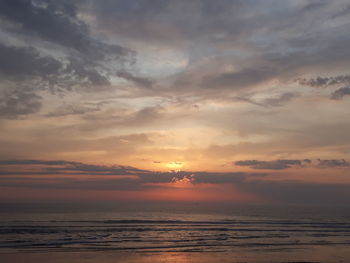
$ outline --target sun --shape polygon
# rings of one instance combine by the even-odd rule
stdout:
[[[182,162],[178,162],[174,161],[176,162],[169,162],[165,164],[167,165],[164,165],[168,168],[173,169],[178,169],[182,168],[185,164]]]

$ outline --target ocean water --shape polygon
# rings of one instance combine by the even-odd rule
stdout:
[[[156,253],[174,252],[233,253],[276,253],[283,254],[290,259],[293,254],[302,254],[315,253],[315,247],[321,252],[331,248],[334,252],[350,250],[350,212],[348,208],[295,207],[271,206],[220,206],[202,207],[196,204],[190,205],[174,205],[148,206],[131,207],[125,206],[103,211],[56,211],[52,212],[39,211],[22,213],[17,211],[5,212],[1,213],[0,240],[0,253],[31,253],[101,251],[113,251],[143,253],[147,252]],[[339,261],[350,259],[347,254],[343,254],[337,253]]]

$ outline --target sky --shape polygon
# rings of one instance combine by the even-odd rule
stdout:
[[[0,197],[3,202],[14,202],[46,200],[167,201],[302,204],[348,204],[350,200],[350,34],[350,5],[348,0],[216,0],[151,0],[1,0],[0,5]]]

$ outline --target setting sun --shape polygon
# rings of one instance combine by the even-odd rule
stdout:
[[[185,163],[179,162],[168,162],[167,164],[166,162],[166,167],[172,169],[172,170],[176,170],[180,169],[184,167]]]

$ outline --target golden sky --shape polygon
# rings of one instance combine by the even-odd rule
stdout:
[[[262,1],[157,1],[135,0],[100,1],[94,0],[49,2],[44,0],[22,2],[5,0],[0,3],[0,194],[1,200],[50,199],[140,200],[309,203],[348,203],[350,199],[350,77],[349,5],[347,0],[327,1],[266,0]]]

